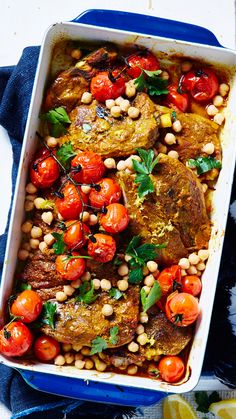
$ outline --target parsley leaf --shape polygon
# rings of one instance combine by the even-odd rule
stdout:
[[[94,284],[92,280],[90,283],[86,281],[79,287],[78,292],[79,290],[79,294],[76,298],[77,301],[80,301],[86,304],[90,304],[94,302],[98,297],[98,295],[95,295],[94,292]]]
[[[107,349],[107,344],[106,340],[99,336],[97,336],[92,342],[91,350],[90,355],[94,355],[94,354],[102,352],[105,349]]]
[[[68,170],[70,166],[70,160],[76,155],[70,142],[66,142],[68,143],[64,143],[57,151],[57,156],[60,162],[64,167],[64,168]]]
[[[161,75],[162,71],[160,70],[153,71],[149,71],[142,69],[142,71],[139,77],[135,79],[134,84],[135,84],[138,91],[147,91],[149,95],[154,96],[158,96],[164,94],[168,94],[168,88],[167,90],[168,81],[161,78]]]
[[[67,130],[66,131],[65,125],[70,124],[71,122],[68,115],[66,111],[63,107],[58,107],[46,113],[44,113],[40,115],[40,119],[44,120],[50,123],[50,133],[55,137],[59,137],[62,135],[66,134]]]
[[[115,326],[110,329],[110,333],[109,342],[110,344],[115,345],[117,344],[118,340],[119,327],[117,325]]]
[[[148,295],[147,296],[144,288],[142,288],[140,293],[143,310],[145,312],[151,307],[161,298],[162,294],[160,286],[158,282],[156,281],[155,281]]]
[[[49,200],[43,200],[45,201],[40,204],[40,209],[44,209],[53,210],[55,206],[55,203],[53,201]]]
[[[21,283],[19,286],[19,291],[30,290],[32,289],[31,285],[27,283]]]
[[[52,234],[56,241],[55,242],[52,247],[53,248],[56,255],[64,254],[66,246],[64,242],[64,235],[63,233],[59,233],[53,232]]]
[[[195,398],[197,405],[198,405],[196,410],[204,413],[208,413],[210,405],[215,402],[221,401],[221,399],[217,391],[212,392],[208,397],[208,394],[206,392],[202,391],[199,391],[195,393]]]
[[[141,282],[143,278],[143,273],[141,268],[137,268],[132,270],[129,272],[129,283],[133,284],[137,284]]]
[[[118,289],[116,288],[111,288],[109,291],[109,295],[110,297],[115,299],[118,300],[122,297],[123,297],[124,294]]]
[[[133,167],[137,174],[135,178],[135,183],[139,184],[138,190],[138,194],[139,198],[141,198],[145,196],[149,193],[155,192],[154,191],[154,185],[149,175],[151,174],[154,168],[157,164],[158,163],[158,159],[153,157],[155,157],[154,152],[153,150],[146,150],[138,148],[137,151],[143,162],[139,162],[133,159],[132,158]]]
[[[41,323],[47,324],[48,325],[53,329],[55,329],[55,317],[57,309],[57,305],[48,301],[44,303],[43,306],[41,317]]]
[[[221,162],[210,156],[208,157],[199,157],[196,159],[189,159],[188,162],[190,168],[197,168],[197,172],[199,176],[200,175],[209,171],[213,169],[214,168],[221,169]]]

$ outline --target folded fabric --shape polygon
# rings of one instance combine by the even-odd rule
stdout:
[[[12,419],[21,418],[49,419],[76,418],[80,417],[87,418],[100,417],[106,419],[129,417],[135,413],[135,409],[119,406],[83,402],[78,400],[70,399],[44,393],[36,390],[32,388],[26,383],[18,372],[1,364],[0,367],[0,401],[6,405],[13,413]],[[24,132],[31,96],[34,79],[39,53],[39,47],[29,47],[24,50],[21,59],[16,67],[8,67],[0,68],[0,123],[8,132],[13,150],[12,192],[14,192],[14,188]],[[8,227],[8,224],[4,235],[0,236],[0,278],[2,270]]]

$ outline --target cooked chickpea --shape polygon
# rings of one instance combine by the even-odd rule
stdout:
[[[106,317],[108,317],[112,315],[113,313],[113,309],[112,305],[108,304],[104,304],[104,305],[102,309],[102,314]]]
[[[42,220],[47,224],[50,225],[52,223],[53,219],[53,213],[50,211],[45,211],[47,212],[43,212],[41,216]]]
[[[155,281],[154,277],[151,273],[150,275],[146,276],[144,280],[144,284],[148,287],[150,287],[148,288],[152,287]]]
[[[78,289],[81,285],[81,281],[82,280],[78,279],[76,280],[75,280],[71,282],[71,286],[76,289]]]
[[[26,201],[34,201],[37,197],[37,195],[35,194],[28,194],[30,195],[26,195]]]
[[[228,93],[230,88],[228,84],[224,83],[220,84],[219,88],[219,92],[221,96],[225,97]]]
[[[191,253],[193,254],[190,254],[188,258],[191,265],[195,265],[199,263],[199,256],[195,253]]]
[[[134,353],[138,351],[139,350],[139,346],[136,342],[132,342],[128,345],[128,349],[129,351]]]
[[[129,367],[128,365],[127,372],[129,375],[135,375],[137,373],[138,369],[139,368],[135,365],[130,365]]]
[[[127,113],[128,113],[128,115],[131,119],[135,119],[139,117],[140,113],[140,110],[137,108],[133,106],[130,106]]]
[[[144,312],[141,312],[140,315],[140,323],[147,323],[148,321],[148,314]]]
[[[48,248],[47,244],[43,241],[39,243],[39,250],[43,253],[45,253]]]
[[[83,356],[81,353],[76,353],[75,356],[75,360],[83,360],[84,357]]]
[[[31,247],[29,242],[25,242],[23,243],[22,244],[22,249],[29,251],[31,250]]]
[[[133,157],[131,155],[128,159],[127,158],[125,162],[126,164],[126,171],[128,170],[132,173],[134,169],[133,164],[133,160],[132,162]]]
[[[126,291],[128,289],[129,285],[128,281],[126,279],[122,279],[122,280],[117,281],[117,286],[120,291]]]
[[[85,356],[91,355],[90,354],[90,348],[85,346],[81,349],[81,354]]]
[[[22,261],[25,261],[29,256],[29,251],[24,249],[20,249],[18,252],[18,259]]]
[[[62,346],[62,348],[64,352],[68,352],[71,351],[72,347],[72,345],[71,344],[63,343]]]
[[[44,236],[44,242],[49,246],[51,246],[55,241],[55,240],[54,236],[50,233],[49,233],[45,235]]]
[[[189,267],[191,268],[187,269],[187,273],[190,275],[194,275],[197,274],[197,268],[195,266],[191,266]]]
[[[82,369],[83,369],[85,365],[85,361],[81,360],[76,360],[75,362],[75,366],[76,368],[81,370]]]
[[[31,183],[29,183],[27,184],[25,189],[28,194],[36,194],[37,190],[37,188]]]
[[[118,270],[118,274],[121,276],[126,276],[128,274],[129,270],[128,266],[126,265],[128,264],[123,264],[119,266]]]
[[[101,289],[104,291],[108,291],[110,290],[112,286],[110,281],[106,279],[102,279],[101,282]]]
[[[136,88],[134,84],[133,83],[129,83],[129,82],[126,84],[126,88],[125,93],[128,98],[130,98],[134,96],[135,96],[136,92]]]
[[[126,254],[124,258],[126,262],[129,262],[132,258],[130,255]]]
[[[179,156],[178,152],[174,150],[170,150],[167,155],[172,158],[177,159],[179,158]]]
[[[186,73],[186,72],[190,71],[192,67],[192,63],[189,61],[183,61],[181,65],[181,68],[182,72]]]
[[[205,194],[208,188],[208,185],[204,183],[201,184],[203,193]]]
[[[138,343],[142,346],[146,344],[148,342],[148,338],[146,333],[141,333],[143,334],[138,335],[137,339],[136,339]]]
[[[172,129],[177,133],[181,131],[182,130],[182,126],[180,121],[179,120],[175,120],[172,125]]]
[[[78,48],[74,49],[71,51],[71,57],[77,60],[81,60],[80,59],[82,56],[82,51]]]
[[[89,220],[90,216],[89,212],[85,211],[82,213],[82,217],[81,218],[83,222],[87,222]]]
[[[114,106],[116,105],[115,100],[111,99],[109,99],[105,101],[105,104],[108,109],[110,109]]]
[[[154,261],[148,261],[147,263],[147,267],[148,269],[151,273],[156,271],[158,268],[158,264]]]
[[[209,116],[213,116],[217,114],[218,112],[218,110],[216,106],[212,104],[210,105],[208,105],[206,109],[207,113]]]
[[[64,365],[66,361],[64,356],[62,355],[58,355],[54,360],[54,364],[58,366],[62,366]]]
[[[190,265],[189,259],[185,258],[181,258],[179,261],[178,265],[179,265],[181,269],[189,269]]]
[[[41,208],[45,201],[46,200],[40,197],[36,198],[34,201],[34,205],[37,209],[41,209]]]
[[[78,344],[72,344],[72,349],[77,352],[78,352],[82,349],[82,345]],[[82,359],[82,354],[80,354],[80,358],[76,358],[78,359]]]
[[[169,80],[170,76],[168,72],[164,70],[163,72],[162,70],[161,77],[161,78],[165,80]]]
[[[59,302],[63,302],[67,300],[67,296],[63,291],[60,291],[56,292],[56,300]]]
[[[143,334],[145,330],[143,325],[142,324],[138,324],[137,328],[136,329],[136,334],[141,335],[139,334]]]
[[[143,288],[146,294],[148,295],[150,292],[151,288],[145,285],[144,287],[143,285]]]
[[[34,202],[29,200],[26,200],[24,206],[25,211],[28,212],[33,210],[34,208]]]
[[[97,290],[101,287],[101,281],[98,279],[96,278],[91,281],[93,281],[94,289]]]
[[[84,104],[90,104],[92,102],[93,98],[91,93],[89,92],[85,92],[82,94],[81,101]]]
[[[65,360],[67,364],[72,364],[74,362],[75,358],[73,353],[68,352],[68,353],[65,354]]]
[[[68,296],[73,296],[71,295],[75,292],[75,288],[74,288],[70,285],[64,285],[63,288],[64,293]]]
[[[114,106],[110,109],[111,115],[112,116],[115,118],[119,118],[121,115],[121,110],[120,106]]]
[[[89,194],[91,190],[91,187],[88,185],[82,185],[81,188],[82,192],[86,194]]]
[[[124,160],[120,160],[117,164],[117,169],[118,171],[122,171],[126,169],[126,162]]]
[[[97,224],[98,220],[98,219],[97,215],[93,214],[91,214],[89,218],[89,225],[90,225],[92,226]]]
[[[124,100],[120,103],[120,107],[122,111],[123,112],[127,113],[129,108],[130,108],[130,104],[129,100],[125,99],[122,99]]]
[[[196,265],[197,270],[201,271],[205,270],[206,266],[204,262],[201,262]]]
[[[217,107],[221,107],[223,104],[223,97],[220,95],[216,95],[213,99],[213,105]]]
[[[59,221],[63,221],[64,219],[60,213],[58,212],[57,216]]]
[[[204,144],[203,148],[202,146],[202,151],[208,154],[209,155],[213,154],[215,150],[214,144],[212,142]]]
[[[217,125],[222,125],[223,121],[224,123],[225,117],[220,113],[219,113],[215,115],[213,119],[215,123],[219,124]]]
[[[31,237],[35,239],[38,238],[40,238],[42,235],[42,229],[40,227],[34,226],[33,226],[31,230]]]
[[[84,282],[89,281],[91,278],[91,273],[88,271],[87,271],[81,276],[81,280]]]
[[[88,359],[88,358],[84,360],[85,362],[85,369],[88,369],[89,370],[93,368],[94,366],[94,361],[93,363],[92,359]]]
[[[33,222],[31,221],[27,221],[23,223],[21,227],[21,230],[22,232],[27,234],[28,232],[29,234],[32,228],[33,224]]]
[[[40,241],[37,239],[31,238],[29,244],[30,242],[31,249],[37,249],[39,246]]]
[[[125,170],[125,173],[132,174],[133,172],[133,170],[128,169],[127,167]]]
[[[102,372],[106,370],[107,366],[107,364],[106,364],[97,357],[93,357],[93,359],[95,363],[95,367],[97,371]]]
[[[165,143],[169,145],[177,144],[176,143],[176,136],[172,133],[167,133],[164,138]]]
[[[48,147],[53,148],[57,146],[58,144],[58,142],[57,138],[51,136],[47,136],[45,139]]]
[[[107,169],[115,169],[116,167],[116,163],[114,159],[112,158],[108,158],[104,160],[104,164]]]
[[[185,269],[181,269],[181,277],[188,275],[187,274],[186,270]]]
[[[207,249],[202,249],[198,251],[198,255],[201,261],[204,261],[208,259],[209,257],[209,250]]]
[[[120,105],[124,100],[124,98],[120,96],[119,97],[115,99],[115,105],[120,106]]]

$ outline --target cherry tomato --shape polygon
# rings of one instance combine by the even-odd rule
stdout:
[[[106,214],[100,216],[100,223],[104,230],[110,233],[118,233],[124,230],[128,225],[129,221],[129,217],[127,209],[122,204],[116,203],[114,203],[107,206],[106,209],[107,210]]]
[[[50,156],[50,152],[46,148],[42,148],[36,155],[34,160],[31,164],[30,169],[30,178],[32,183],[38,188],[49,188],[58,178],[60,174],[59,164],[54,160],[54,158]]]
[[[178,265],[174,265],[172,266],[164,269],[157,278],[157,280],[161,288],[162,294],[166,294],[173,289],[174,280],[176,283],[176,285],[181,283],[181,270],[179,266]]]
[[[60,344],[53,338],[49,336],[45,335],[40,335],[36,340],[34,344],[34,352],[37,359],[41,361],[50,361],[54,359],[60,352]]]
[[[193,70],[187,73],[181,78],[180,83],[181,89],[190,93],[193,98],[198,102],[207,102],[215,96],[218,91],[219,87],[219,82],[217,77],[211,69],[207,68],[203,68],[201,69]]]
[[[102,178],[104,174],[106,169],[102,159],[100,155],[91,151],[86,152],[80,152],[77,156],[73,158],[71,162],[72,176],[75,181],[79,183],[93,183],[98,181]],[[76,173],[75,169],[77,166],[82,167],[80,171]]]
[[[33,336],[30,331],[28,327],[23,323],[19,321],[14,321],[8,325],[3,328],[0,332],[0,353],[6,356],[21,356],[28,351],[32,344],[33,340]]]
[[[86,243],[88,239],[86,235],[90,234],[90,230],[86,224],[79,221],[73,220],[71,221],[66,222],[66,225],[67,229],[64,235],[64,241],[67,245],[69,249],[75,249],[73,250],[83,247]]]
[[[189,106],[190,103],[189,98],[187,93],[180,93],[178,90],[178,86],[175,84],[173,84],[168,87],[169,94],[166,97],[165,102],[166,100],[167,104],[171,104],[175,107],[182,112],[186,112],[188,110]]]
[[[127,61],[129,66],[126,71],[129,76],[133,78],[135,78],[139,77],[142,71],[142,69],[146,70],[153,71],[160,69],[160,64],[156,57],[150,52],[146,50],[140,50],[140,51],[133,55],[127,58]]]
[[[80,254],[76,252],[72,252],[71,256],[64,254],[57,256],[55,264],[56,264],[56,269],[57,271],[63,279],[71,281],[76,280],[82,276],[85,271],[86,267],[86,264],[84,258],[80,257],[81,255]]]
[[[183,375],[185,370],[184,362],[183,361],[180,357],[176,356],[164,356],[160,361],[158,365],[158,369],[161,377],[164,381],[171,383],[175,383],[179,381]]]
[[[100,190],[98,191],[93,188],[90,193],[89,196],[89,200],[91,205],[96,208],[102,208],[103,206],[107,206],[112,203],[116,203],[120,200],[122,192],[120,186],[112,179],[108,178],[104,178],[97,184],[100,186]]]
[[[99,73],[94,77],[93,77],[91,81],[90,90],[95,99],[101,102],[105,102],[108,99],[115,99],[121,96],[125,93],[125,84],[126,80],[123,74],[121,74],[119,70],[115,70],[110,73],[108,71],[104,71]]]
[[[187,326],[193,323],[197,318],[199,314],[199,310],[198,301],[195,297],[190,294],[183,292],[182,293],[174,292],[167,297],[166,305],[165,308],[167,317],[170,321],[178,326]]]
[[[110,235],[102,234],[99,233],[94,235],[96,242],[89,241],[88,248],[88,252],[89,256],[93,257],[94,260],[104,263],[112,260],[115,254],[116,250],[116,243],[113,237],[109,236]]]
[[[82,200],[86,205],[88,201],[87,195],[82,192],[80,187],[76,188],[72,183],[68,182],[67,182],[62,190],[62,192],[64,196],[63,198],[57,198],[56,201],[56,205],[57,209],[62,216],[65,220],[69,220],[78,218],[82,210]],[[78,193],[77,188],[78,188],[80,194]]]
[[[21,320],[25,323],[29,323],[33,321],[38,317],[42,310],[42,306],[43,306],[42,300],[38,294],[34,291],[30,290],[26,290],[19,294],[18,296],[11,306],[11,311],[14,316],[21,316],[22,318]]]
[[[195,275],[186,275],[186,276],[182,278],[182,291],[186,293],[188,293],[194,296],[198,296],[200,294],[202,287],[201,281],[199,277]]]

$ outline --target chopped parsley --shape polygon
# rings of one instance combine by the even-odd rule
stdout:
[[[195,159],[189,159],[188,162],[190,168],[196,168],[197,170],[198,175],[200,175],[209,171],[213,169],[214,168],[221,169],[222,166],[220,161],[210,156],[208,157],[198,157]]]
[[[44,303],[43,306],[41,317],[40,319],[41,323],[48,325],[53,329],[55,329],[55,318],[57,309],[57,305],[48,301]]]
[[[161,76],[162,71],[160,70],[150,71],[142,69],[142,71],[139,77],[135,79],[134,84],[135,84],[138,91],[147,91],[147,93],[151,96],[157,96],[165,94],[168,94],[168,88],[167,90],[168,81],[163,79]]]
[[[116,288],[111,288],[109,291],[109,296],[117,300],[118,300],[125,295],[118,289]]]
[[[44,120],[50,123],[50,134],[54,136],[55,137],[59,137],[62,135],[66,134],[67,130],[66,129],[67,124],[70,124],[71,122],[65,108],[61,107],[59,107],[52,110],[50,110],[46,113],[40,114],[40,119]]]
[[[158,158],[153,158],[155,157],[154,152],[152,149],[148,150],[149,151],[142,149],[138,148],[137,151],[142,161],[141,162],[135,161],[137,160],[132,159],[133,165],[133,167],[136,173],[135,182],[139,184],[138,189],[138,194],[139,198],[145,197],[148,193],[151,193],[155,190],[153,182],[150,176],[154,168],[158,163]]]
[[[94,302],[98,297],[98,293],[97,296],[94,292],[94,285],[93,281],[87,282],[89,281],[86,281],[79,287],[78,292],[79,290],[79,294],[76,298],[76,300],[82,302],[86,304],[90,304]]]
[[[64,168],[68,170],[70,166],[70,160],[76,155],[70,142],[65,142],[57,151],[57,157],[62,165],[64,166]]]
[[[195,399],[197,404],[197,408],[196,410],[204,413],[208,413],[210,405],[213,403],[221,401],[221,399],[218,392],[214,391],[208,396],[207,392],[201,391],[197,391],[199,392],[195,392]]]
[[[97,336],[92,342],[91,350],[90,355],[94,355],[94,354],[102,352],[103,350],[107,349],[107,344],[106,340],[99,336]]]
[[[113,345],[116,345],[118,341],[119,328],[117,325],[113,327],[110,330],[110,332],[109,343]]]
[[[52,247],[53,248],[56,255],[60,255],[64,253],[66,249],[66,246],[64,242],[64,233],[59,233],[53,232],[52,234],[56,241],[54,243]]]

